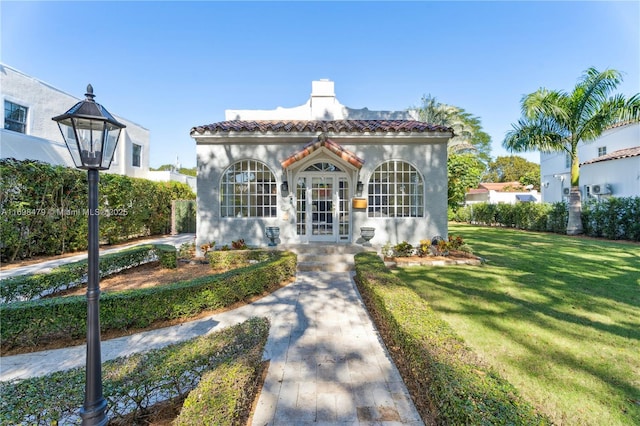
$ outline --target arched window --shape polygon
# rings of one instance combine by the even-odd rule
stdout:
[[[368,217],[424,217],[424,185],[423,178],[411,164],[396,160],[392,160],[381,164],[373,171],[368,184]]]
[[[223,173],[220,185],[220,217],[277,217],[277,189],[275,176],[264,163],[253,160],[243,160],[233,164]]]

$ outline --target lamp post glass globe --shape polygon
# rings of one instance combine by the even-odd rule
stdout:
[[[117,121],[102,105],[95,102],[92,85],[87,85],[86,99],[76,104],[64,114],[54,117],[53,120],[57,122],[64,140],[77,168],[104,170],[109,169],[115,151],[121,130],[127,126]]]

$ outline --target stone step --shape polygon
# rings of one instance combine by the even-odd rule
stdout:
[[[294,245],[285,245],[280,248],[282,249],[289,250],[299,255],[304,254],[355,254],[364,250],[363,246],[348,244],[296,244]]]
[[[298,244],[281,246],[281,249],[289,250],[297,254],[298,258],[298,271],[316,271],[339,272],[354,271],[354,255],[366,249],[360,245],[350,244],[332,244],[314,243],[312,244]]]

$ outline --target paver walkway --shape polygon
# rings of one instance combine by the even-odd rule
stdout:
[[[87,252],[82,252],[78,254],[62,258],[42,262],[26,266],[0,270],[0,279],[21,275],[33,273],[39,273],[46,272],[53,268],[64,264],[82,260],[87,258]],[[134,246],[146,244],[171,244],[178,247],[183,243],[189,242],[193,242],[195,234],[179,234],[181,235],[159,237],[149,239],[115,247],[105,248],[101,248],[99,252],[100,256],[110,253],[123,250]]]
[[[253,415],[252,424],[258,426],[292,425],[423,425],[420,417],[396,368],[385,349],[356,289],[350,272],[298,272],[295,282],[253,303],[234,310],[184,324],[102,342],[102,361],[132,353],[159,347],[215,331],[255,316],[268,317],[271,322],[271,329],[264,356],[270,363],[265,382]],[[0,358],[0,381],[28,377],[85,365],[85,345],[76,347]]]

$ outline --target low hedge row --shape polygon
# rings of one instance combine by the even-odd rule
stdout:
[[[209,251],[206,256],[212,268],[217,271],[226,271],[237,268],[248,266],[254,263],[268,260],[270,251],[260,250],[217,250],[215,251]]]
[[[154,404],[161,401],[187,398],[189,407],[181,419],[194,419],[193,414],[198,407],[204,421],[182,422],[177,424],[200,424],[231,425],[233,418],[228,411],[252,404],[252,395],[245,393],[245,384],[257,381],[256,376],[260,369],[262,355],[269,333],[269,321],[263,318],[253,318],[241,324],[204,336],[155,350],[103,362],[103,393],[107,403],[107,415],[115,424],[136,424],[149,414]],[[10,382],[0,382],[0,424],[25,425],[80,424],[78,409],[83,403],[85,373],[83,367],[54,373],[45,376]],[[205,407],[197,398],[213,379],[216,383],[216,393],[227,397],[209,406],[211,411],[204,415]],[[227,407],[228,401],[233,401],[233,407]],[[236,386],[235,379],[242,385]]]
[[[149,327],[153,322],[183,318],[188,318],[207,310],[212,310],[224,307],[277,287],[282,282],[296,274],[296,255],[290,252],[270,251],[269,261],[227,272],[175,283],[170,285],[102,294],[100,300],[100,314],[101,330],[124,330]],[[86,299],[83,295],[9,303],[0,312],[0,337],[3,352],[17,347],[28,348],[50,343],[60,338],[82,338],[86,333]]]
[[[534,408],[522,400],[515,388],[499,376],[497,372],[483,364],[446,323],[429,307],[428,303],[408,288],[386,268],[381,259],[374,252],[356,254],[356,281],[365,302],[383,336],[388,347],[395,348],[392,353],[422,417],[438,424],[531,425],[550,424],[549,420],[535,412]]]
[[[459,209],[449,217],[452,220],[493,226],[497,225],[535,231],[553,232],[565,234],[568,217],[568,204],[563,202],[550,203],[532,203],[498,204],[480,203],[469,205]],[[581,216],[585,235],[593,237],[620,240],[640,241],[640,197],[612,197],[599,200],[589,200],[583,203]]]
[[[88,272],[88,261],[85,259],[80,261],[70,263],[59,266],[46,273],[30,274],[7,278],[0,281],[0,301],[4,303],[37,299],[42,296],[78,286],[87,282]],[[165,244],[147,244],[100,256],[99,267],[99,277],[103,278],[119,271],[138,266],[151,261],[159,260],[162,266],[168,268],[175,268],[177,264],[177,255],[175,246]]]

